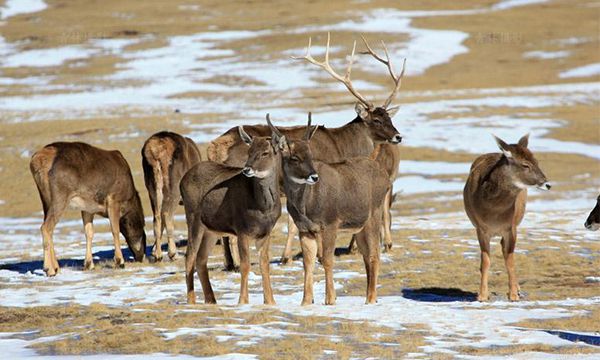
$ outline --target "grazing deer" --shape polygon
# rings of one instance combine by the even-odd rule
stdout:
[[[464,190],[464,200],[465,210],[470,220],[476,229],[481,251],[481,281],[478,301],[485,301],[489,300],[488,291],[488,273],[490,265],[490,239],[494,236],[500,236],[503,254],[508,274],[509,284],[508,299],[516,302],[519,298],[519,289],[515,269],[514,251],[517,240],[517,228],[524,216],[527,198],[527,189],[533,186],[547,191],[551,187],[533,155],[528,148],[528,134],[521,138],[517,144],[508,144],[496,137],[496,141],[502,153],[491,153],[480,156],[473,162]]]
[[[269,278],[269,236],[281,212],[279,169],[281,162],[281,149],[288,144],[286,137],[276,132],[270,137],[251,137],[240,125],[238,132],[248,148],[247,160],[243,169],[212,162],[201,162],[196,165],[185,175],[180,184],[188,226],[188,245],[186,253],[186,275],[188,303],[195,303],[193,273],[196,266],[201,283],[206,303],[216,303],[208,275],[207,260],[216,235],[236,235],[240,260],[241,284],[239,304],[248,304],[249,243],[254,239],[259,253],[265,304],[275,304]],[[310,126],[305,132],[310,132]]]
[[[315,160],[330,162],[338,162],[348,158],[360,156],[369,156],[374,150],[376,145],[386,143],[395,145],[401,143],[402,137],[392,123],[391,119],[398,111],[399,107],[389,107],[400,89],[405,69],[404,65],[400,74],[396,75],[389,57],[385,61],[371,50],[373,56],[386,65],[394,83],[394,88],[388,97],[381,106],[376,106],[357,91],[352,84],[350,76],[356,47],[355,42],[345,76],[338,75],[329,63],[329,53],[330,37],[328,33],[325,57],[325,62],[318,62],[310,55],[311,39],[309,41],[306,56],[296,59],[303,59],[323,69],[335,79],[341,82],[358,101],[355,106],[357,117],[340,128],[330,128],[320,127],[311,140],[310,145]],[[247,158],[247,152],[236,128],[232,128],[209,144],[207,150],[208,159],[212,161],[235,166],[242,166]],[[282,260],[284,264],[289,261],[291,254],[291,246],[295,233],[295,225],[288,219],[288,237]],[[288,139],[301,139],[304,133],[304,126],[277,128]],[[267,126],[261,125],[243,127],[249,135],[256,136],[268,136],[271,131]],[[368,49],[370,49],[365,39],[363,38]],[[387,56],[388,52],[383,45]]]
[[[287,208],[299,230],[305,271],[303,305],[313,304],[313,271],[318,245],[322,244],[322,261],[326,277],[326,295],[325,304],[330,305],[334,304],[336,299],[333,281],[333,266],[336,236],[339,229],[347,229],[357,234],[357,244],[364,260],[367,276],[367,304],[376,302],[376,291],[379,266],[379,232],[381,224],[383,202],[390,185],[389,176],[377,162],[366,157],[351,158],[337,163],[327,164],[323,162],[313,161],[310,145],[310,136],[306,136],[303,140],[284,144],[282,155],[283,183],[287,200]],[[279,137],[284,136],[269,122],[272,131]]]
[[[586,229],[593,231],[597,231],[600,227],[600,194],[597,199],[596,205],[590,213],[584,225]]]
[[[47,276],[54,276],[60,268],[55,254],[53,240],[53,230],[67,206],[81,211],[86,239],[86,251],[84,269],[88,270],[94,267],[92,256],[93,218],[95,214],[109,218],[115,247],[114,261],[118,267],[124,267],[124,259],[121,251],[119,232],[123,234],[135,260],[141,262],[144,256],[146,243],[143,211],[139,195],[135,188],[130,169],[125,159],[119,151],[108,151],[80,142],[56,142],[46,146],[33,155],[30,164],[30,169],[36,183],[43,206],[44,220],[41,230],[43,240],[44,260],[43,267]]]
[[[162,234],[166,227],[169,259],[174,259],[176,255],[176,247],[174,239],[174,214],[181,198],[179,187],[181,179],[190,168],[201,160],[201,155],[195,143],[191,139],[172,132],[162,131],[153,135],[145,142],[141,152],[145,184],[148,191],[153,213],[155,242],[152,254],[156,261],[162,261]]]

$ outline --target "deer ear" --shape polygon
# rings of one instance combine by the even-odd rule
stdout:
[[[244,127],[240,125],[239,127],[238,125],[238,132],[243,142],[249,146],[251,145],[253,140],[251,136],[246,133],[243,128]]]
[[[362,103],[358,102],[357,102],[355,106],[355,110],[357,114],[363,121],[367,121],[370,119],[369,116],[368,110]]]
[[[288,153],[289,151],[289,145],[285,136],[281,136],[280,138],[279,136],[278,142],[276,148],[283,153]]]
[[[494,137],[499,148],[502,152],[507,158],[512,158],[512,152],[511,152],[508,144],[501,139],[495,136]]]
[[[393,118],[397,113],[399,109],[399,106],[395,106],[395,107],[390,108],[386,110],[390,118]]]
[[[528,146],[528,144],[529,134],[526,134],[519,140],[518,145],[523,146],[521,147],[527,148]]]

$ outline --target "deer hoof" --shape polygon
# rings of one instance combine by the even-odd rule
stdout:
[[[169,254],[168,255],[170,260],[172,261],[176,260],[177,256],[177,253],[175,252],[169,252]]]
[[[195,293],[192,292],[187,294],[187,303],[191,305],[196,304],[196,298]]]
[[[93,260],[86,260],[84,263],[84,271],[89,271],[94,269],[94,264]]]
[[[480,295],[482,294],[478,295],[477,300],[477,301],[481,302],[485,302],[489,301],[489,296],[487,295]]]
[[[286,265],[290,263],[290,258],[288,257],[282,257],[280,262],[282,266],[283,265]]]
[[[519,301],[520,298],[518,293],[509,293],[508,295],[508,299],[513,302],[518,301]]]
[[[57,271],[53,268],[45,268],[43,269],[47,277],[54,277],[56,275]]]
[[[387,253],[391,253],[392,251],[392,244],[384,244],[383,252]]]

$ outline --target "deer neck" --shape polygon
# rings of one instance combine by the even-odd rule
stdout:
[[[310,186],[306,184],[298,184],[289,180],[284,183],[287,200],[287,210],[292,217],[300,232],[310,231],[315,228],[314,224],[308,217],[306,213],[306,205],[312,189],[315,185]]]
[[[371,137],[370,132],[366,124],[357,116],[354,120],[339,128],[335,129],[338,134],[339,138],[346,140],[344,141],[340,141],[336,143],[340,156],[344,158],[369,155],[375,149],[375,144]]]
[[[266,210],[273,209],[280,200],[278,172],[276,166],[271,173],[266,178],[258,178],[254,177],[250,179],[252,185],[255,203],[259,210]]]
[[[507,207],[512,205],[519,193],[524,190],[515,185],[513,179],[508,161],[504,156],[495,164],[494,164],[487,174],[482,178],[482,182],[480,188],[482,191],[482,196],[487,202],[491,202],[499,206],[505,203]]]

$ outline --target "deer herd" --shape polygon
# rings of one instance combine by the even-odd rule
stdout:
[[[155,261],[162,261],[162,238],[166,228],[169,259],[175,258],[174,213],[180,204],[184,207],[188,230],[185,269],[188,303],[195,303],[194,272],[198,274],[206,303],[216,303],[207,265],[212,248],[221,237],[227,268],[239,268],[241,275],[239,304],[248,303],[248,279],[250,268],[250,245],[254,243],[258,251],[265,304],[275,304],[270,279],[270,235],[282,212],[281,200],[285,198],[288,215],[288,233],[286,246],[281,258],[283,265],[291,260],[293,238],[299,234],[304,270],[304,288],[303,305],[313,303],[313,273],[317,257],[324,268],[326,283],[325,305],[335,304],[336,298],[333,277],[334,252],[338,231],[343,229],[353,233],[350,248],[358,250],[363,257],[367,279],[366,303],[376,303],[381,239],[385,252],[392,248],[391,227],[392,183],[398,173],[400,157],[398,146],[402,137],[391,121],[399,107],[390,107],[400,88],[405,68],[405,60],[399,75],[395,71],[386,46],[382,41],[385,58],[376,53],[363,37],[366,53],[385,66],[394,83],[393,90],[381,106],[376,106],[355,89],[350,78],[356,47],[355,41],[344,76],[338,74],[329,63],[330,38],[328,34],[324,62],[317,61],[310,54],[310,38],[306,55],[299,58],[319,67],[344,85],[356,99],[356,118],[335,129],[313,124],[310,112],[307,126],[275,127],[267,113],[265,125],[238,126],[229,130],[208,144],[206,162],[193,140],[175,133],[164,131],[154,134],[145,142],[141,151],[144,177],[153,213],[154,244],[150,257]],[[119,151],[107,151],[81,142],[56,142],[46,146],[32,156],[30,168],[42,201],[44,220],[41,228],[44,255],[43,268],[48,277],[56,275],[60,268],[53,246],[53,230],[67,207],[81,211],[86,240],[85,271],[94,268],[92,256],[93,218],[97,214],[109,219],[114,241],[114,260],[117,267],[123,267],[125,262],[121,249],[119,232],[123,235],[136,262],[143,261],[146,250],[143,209],[128,164]],[[489,300],[487,281],[490,264],[490,238],[500,236],[509,282],[509,300],[519,300],[519,287],[516,276],[514,255],[518,226],[524,216],[528,187],[550,189],[547,179],[529,148],[527,134],[514,145],[495,138],[501,152],[482,155],[472,164],[464,190],[464,204],[466,212],[476,230],[481,250],[481,279],[478,301]],[[600,226],[600,198],[585,224],[586,229],[597,230]]]

